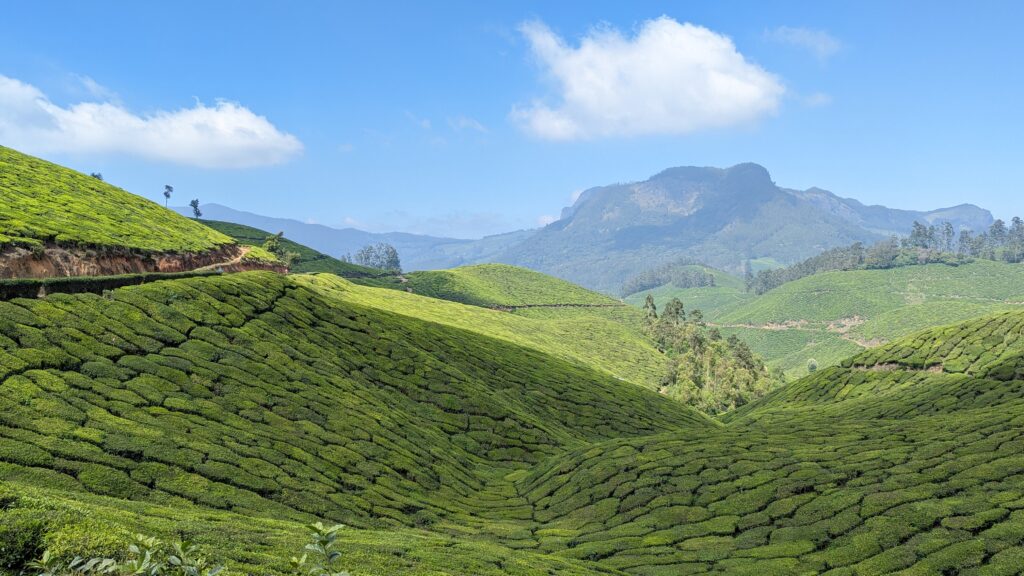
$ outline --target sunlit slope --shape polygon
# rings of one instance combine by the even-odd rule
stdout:
[[[563,305],[613,306],[620,304],[619,301],[563,280],[524,268],[500,264],[482,264],[445,270],[410,273],[406,287],[418,294],[477,306],[492,307],[544,306]]]
[[[0,146],[0,248],[11,245],[38,246],[48,241],[62,246],[116,249],[144,252],[201,252],[234,243],[231,238],[141,197],[76,171]]]
[[[331,275],[297,277],[296,282],[317,287],[322,293],[339,299],[463,329],[530,347],[554,356],[593,367],[621,379],[650,388],[656,388],[664,373],[664,357],[639,330],[640,312],[628,306],[616,305],[605,307],[524,308],[512,313],[438,299],[400,291],[356,285]],[[513,294],[502,299],[523,301],[524,296]]]

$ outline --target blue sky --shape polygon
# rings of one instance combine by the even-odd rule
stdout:
[[[195,197],[249,211],[341,226],[471,237],[534,226],[559,212],[579,189],[645,178],[667,167],[683,165],[727,166],[751,160],[767,167],[779,185],[797,188],[818,186],[867,202],[920,210],[972,201],[1003,217],[1024,213],[1024,89],[1021,3],[848,2],[448,2],[434,3],[372,2],[69,2],[18,2],[5,6],[0,44],[0,142],[88,172],[101,171],[109,182],[158,200],[164,184],[173,184],[178,206]]]

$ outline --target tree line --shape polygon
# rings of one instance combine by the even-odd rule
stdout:
[[[698,262],[687,260],[683,260],[667,264],[654,269],[646,271],[626,281],[623,285],[621,292],[623,297],[646,290],[671,283],[675,287],[682,289],[700,287],[712,287],[716,285],[714,275],[703,269],[693,268]]]
[[[983,259],[1016,263],[1024,262],[1024,220],[1014,216],[1009,226],[1002,220],[996,220],[987,231],[975,233],[967,228],[957,232],[951,222],[943,222],[937,225],[925,225],[915,221],[909,236],[902,238],[894,236],[869,246],[859,242],[846,247],[833,248],[789,267],[759,271],[756,275],[746,271],[745,276],[747,290],[760,295],[788,282],[825,271],[867,269],[884,269],[923,264],[938,263],[957,265],[976,259]]]

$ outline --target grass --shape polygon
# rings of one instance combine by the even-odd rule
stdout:
[[[517,342],[520,326],[481,327],[492,322],[550,322],[547,309],[529,309],[525,316],[360,286],[326,275],[284,277],[266,273],[245,274],[158,282],[97,295],[62,295],[0,304],[0,533],[7,545],[0,553],[7,571],[43,545],[65,556],[123,548],[121,537],[139,530],[165,537],[182,534],[223,553],[232,573],[284,573],[303,536],[301,523],[317,517],[354,526],[343,533],[342,552],[354,574],[866,574],[1017,573],[1024,550],[1024,312],[1014,311],[916,333],[831,366],[713,421],[590,366],[582,358],[540,352],[547,344]],[[16,557],[12,542],[35,548]]]
[[[294,273],[309,273],[326,272],[349,278],[373,277],[381,275],[380,271],[342,261],[283,237],[280,241],[281,248],[287,252],[292,252],[298,255],[293,261],[290,270]],[[243,245],[260,247],[272,233],[252,227],[228,222],[208,220],[200,220],[203,224],[233,239],[238,243]]]
[[[204,252],[233,242],[231,238],[145,199],[86,175],[0,146],[0,248],[13,245],[39,246],[48,241],[61,246],[118,249],[146,252]]]
[[[572,305],[614,306],[621,303],[617,300],[588,290],[569,282],[523,268],[501,264],[483,264],[438,271],[416,272],[407,275],[408,282],[405,287],[415,293],[476,306],[497,307]]]

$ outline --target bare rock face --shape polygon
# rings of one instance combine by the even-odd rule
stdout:
[[[201,253],[139,253],[128,251],[104,250],[64,247],[49,243],[44,248],[35,250],[19,247],[11,247],[0,250],[0,279],[11,278],[35,278],[112,275],[151,272],[183,272],[224,264],[225,271],[240,271],[258,269],[286,272],[284,266],[241,261],[242,248],[234,244]]]

